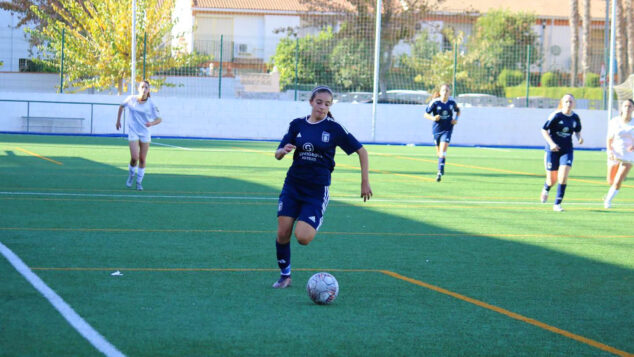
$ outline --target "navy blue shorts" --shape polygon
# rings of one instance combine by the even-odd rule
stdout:
[[[560,166],[572,166],[574,158],[573,152],[572,150],[563,152],[559,151],[555,152],[548,150],[545,153],[545,157],[544,161],[546,170],[549,171],[554,171],[558,170]]]
[[[444,131],[436,133],[433,134],[434,138],[435,146],[439,146],[441,142],[445,142],[449,143],[451,140],[452,130],[448,130],[450,131]]]
[[[323,222],[323,217],[329,201],[329,186],[313,185],[305,185],[292,182],[286,180],[279,197],[277,216],[286,216],[309,223],[317,231]]]

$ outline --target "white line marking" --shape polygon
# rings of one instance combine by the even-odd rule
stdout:
[[[189,148],[178,146],[171,145],[157,142],[153,142],[154,145],[164,146],[169,147],[176,148],[184,150],[191,150],[193,149]]]
[[[50,196],[57,197],[116,198],[130,198],[134,199],[153,198],[182,199],[199,199],[203,200],[207,199],[226,200],[269,201],[278,201],[278,197],[225,196],[193,195],[155,195],[143,193],[144,194],[103,194],[81,193],[64,193],[42,192],[14,192],[0,191],[0,196]],[[497,201],[491,200],[483,201],[471,200],[429,199],[386,199],[372,198],[371,202],[394,203],[423,203],[462,204],[480,205],[483,204],[508,205],[518,205],[539,206],[548,207],[550,204],[541,204],[540,202],[528,201]],[[566,202],[565,205],[578,205],[603,206],[603,201],[589,201],[585,202]],[[334,201],[358,202],[361,200],[357,197],[340,197],[332,200]],[[624,207],[634,206],[634,203],[627,203],[623,202],[618,205]]]
[[[506,152],[511,152],[511,150],[507,149],[495,148],[491,147],[487,147],[475,146],[475,148],[487,150],[497,151]]]
[[[119,350],[110,343],[80,316],[58,295],[40,279],[37,275],[33,273],[23,261],[8,248],[0,242],[0,252],[26,280],[42,294],[75,329],[79,333],[98,350],[107,356],[125,356]]]

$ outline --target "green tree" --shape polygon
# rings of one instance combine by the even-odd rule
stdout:
[[[400,41],[412,39],[416,33],[419,22],[429,10],[431,1],[425,0],[401,0],[397,1],[382,1],[381,17],[381,41],[379,61],[379,85],[382,96],[386,96],[389,84],[388,80],[389,74],[394,65],[394,48]],[[340,25],[340,29],[336,34],[336,38],[351,38],[359,42],[363,41],[370,48],[374,48],[375,29],[376,0],[351,0],[343,1],[321,0],[299,0],[311,10],[321,12],[328,12],[332,14],[342,14],[338,16],[318,16],[315,21],[330,21],[334,24]],[[373,62],[373,52],[369,52],[370,60]],[[315,23],[306,22],[310,26],[314,27]]]
[[[81,90],[92,88],[101,90],[111,88],[114,84],[120,93],[127,91],[127,79],[131,77],[131,1],[107,0],[80,1],[74,0],[57,0],[51,4],[55,12],[61,20],[56,20],[49,14],[32,5],[31,10],[43,21],[48,24],[40,30],[36,29],[30,31],[32,35],[42,40],[41,51],[49,56],[50,61],[59,63],[61,56],[63,31],[65,32],[64,47],[64,69],[67,80],[64,86],[71,86]],[[136,51],[137,67],[136,80],[142,79],[143,34],[147,33],[146,73],[155,88],[165,85],[165,78],[151,78],[156,72],[169,68],[182,67],[187,61],[191,61],[192,57],[171,46],[174,21],[171,16],[175,0],[137,0]]]
[[[373,63],[371,54],[373,50],[365,40],[358,41],[351,38],[343,38],[335,46],[330,57],[330,66],[334,73],[334,82],[337,87],[347,90],[367,91],[371,90],[373,82]]]
[[[483,83],[494,83],[504,68],[526,70],[527,46],[531,47],[531,53],[529,64],[535,63],[541,56],[537,50],[537,34],[533,33],[532,26],[536,20],[535,15],[526,13],[513,13],[507,10],[495,10],[480,17],[476,22],[473,34],[469,37],[467,61],[470,66],[477,70],[474,74],[478,75]]]
[[[280,73],[280,87],[284,89],[292,86],[295,82],[296,60],[297,62],[297,76],[301,85],[312,86],[316,84],[332,83],[332,72],[330,68],[330,64],[329,55],[332,50],[334,42],[334,36],[331,28],[327,28],[314,35],[308,35],[298,39],[291,37],[282,38],[278,43],[275,54],[272,58],[272,62]]]

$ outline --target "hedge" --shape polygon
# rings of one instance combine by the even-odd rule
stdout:
[[[603,88],[579,87],[529,87],[529,97],[542,97],[559,99],[566,94],[572,94],[576,99],[603,100]],[[505,87],[505,94],[506,98],[524,97],[526,96],[526,84],[512,87]]]

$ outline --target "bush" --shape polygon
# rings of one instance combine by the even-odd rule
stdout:
[[[574,87],[529,87],[529,96],[534,97],[543,97],[556,99],[560,99],[565,94],[572,94],[577,99],[601,100],[603,97],[603,92],[602,88]],[[525,97],[526,95],[526,88],[524,84],[523,86],[508,87],[504,88],[506,98]]]
[[[558,87],[561,79],[558,73],[552,72],[547,72],[543,74],[542,73],[541,81],[541,85],[544,87]]]
[[[521,83],[524,78],[524,76],[521,71],[517,70],[504,69],[500,74],[497,81],[499,85],[504,87],[515,86]]]
[[[25,72],[48,73],[59,73],[59,69],[56,65],[51,62],[53,61],[43,60],[34,58],[32,59],[27,59],[25,67],[20,69],[20,71]]]
[[[592,87],[592,88],[601,86],[600,85],[600,77],[598,74],[594,73],[587,73],[586,75],[586,79],[584,85],[584,87]]]

